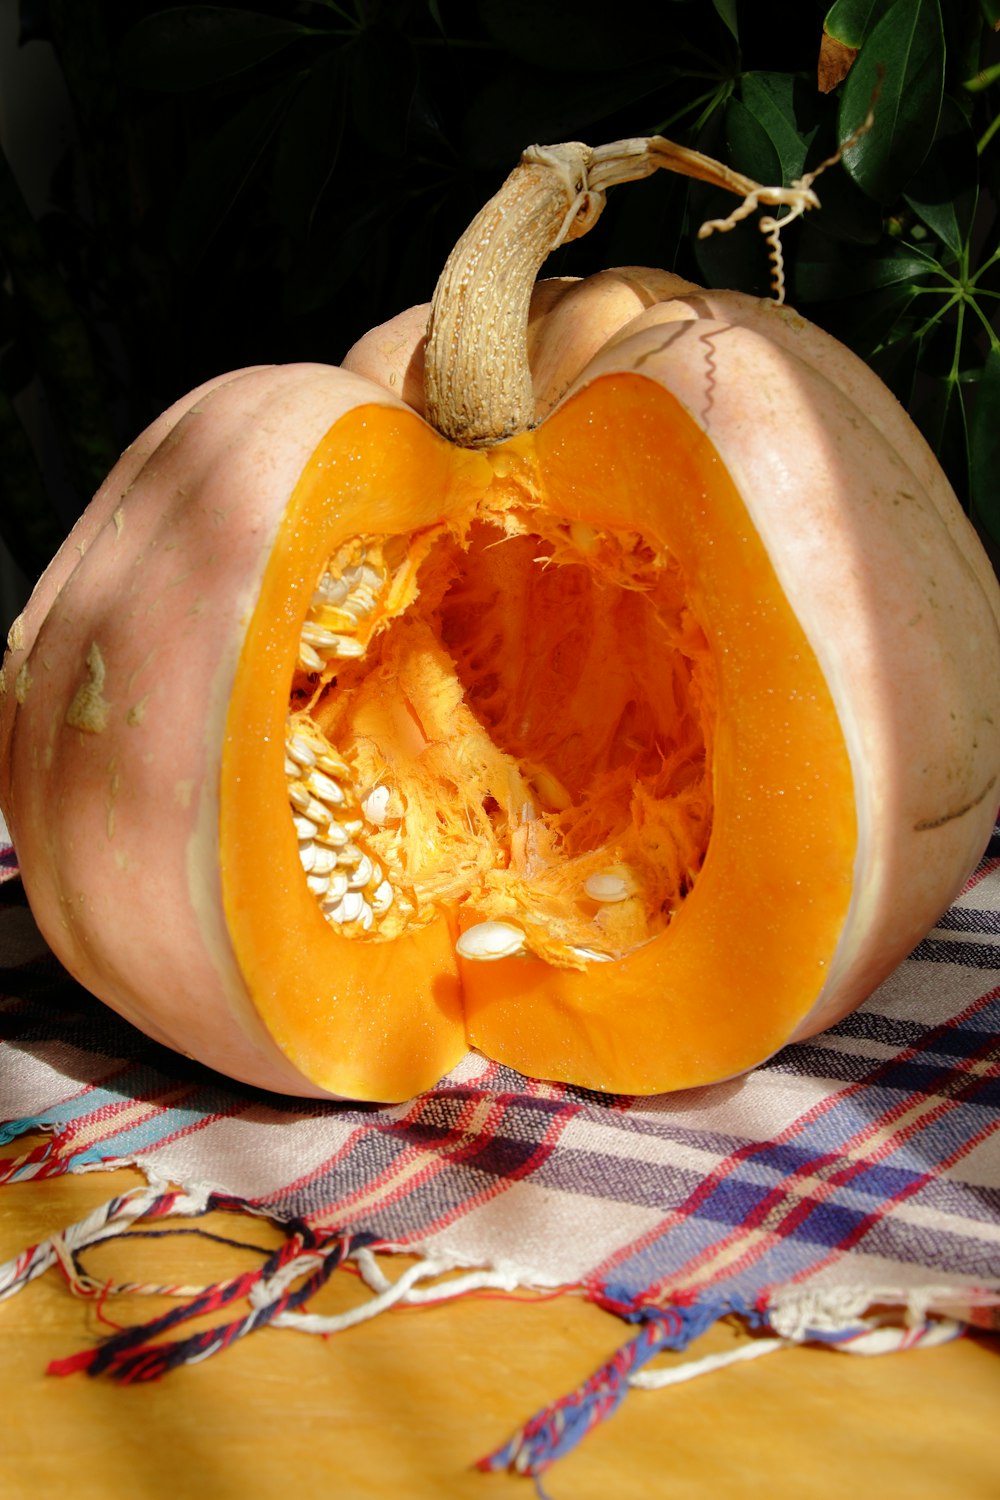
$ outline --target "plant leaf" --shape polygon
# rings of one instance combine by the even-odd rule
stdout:
[[[410,39],[387,27],[371,26],[364,30],[350,51],[349,72],[351,105],[354,124],[366,142],[385,155],[400,157],[406,154],[409,139],[413,105],[419,80],[419,65],[416,51]]]
[[[892,4],[894,0],[836,0],[825,17],[823,28],[825,33],[852,50],[860,50],[868,34]]]
[[[807,225],[804,229],[795,263],[794,280],[796,296],[805,301],[821,301],[852,300],[865,294],[904,284],[916,285],[933,267],[933,263],[908,247],[889,241],[889,248],[880,255],[853,252]]]
[[[479,0],[477,8],[486,31],[502,50],[533,65],[558,71],[584,71],[602,74],[639,64],[658,54],[663,57],[676,30],[667,6],[644,6],[641,24],[625,25],[616,9],[604,0],[535,0]]]
[[[905,198],[922,221],[954,255],[959,256],[970,234],[976,209],[978,166],[975,138],[962,112],[952,100],[946,97],[943,101],[937,136],[925,160],[908,185]]]
[[[714,8],[734,39],[739,40],[738,25],[737,0],[713,0]]]
[[[845,84],[839,115],[840,138],[845,140],[862,124],[877,91],[873,128],[844,153],[843,164],[855,182],[883,205],[894,201],[925,158],[935,135],[943,95],[945,55],[939,0],[895,0],[868,35]]]
[[[780,161],[782,180],[786,184],[802,175],[809,147],[816,133],[817,125],[814,117],[803,132],[798,119],[803,112],[802,81],[787,73],[750,72],[743,75],[740,82],[740,93],[743,104],[767,135]]]
[[[274,164],[274,202],[279,217],[295,238],[300,240],[308,237],[316,210],[337,164],[344,128],[347,98],[343,54],[337,53],[323,59],[312,68],[278,128]]]
[[[463,157],[476,167],[509,167],[528,143],[572,140],[580,129],[662,88],[668,77],[662,64],[655,63],[593,76],[543,72],[527,66],[504,71],[479,93],[462,124]]]
[[[695,242],[694,248],[700,272],[712,286],[722,286],[759,295],[766,293],[770,278],[766,245],[751,218],[729,232],[718,232]],[[727,101],[724,117],[724,138],[716,125],[698,145],[705,153],[731,163],[735,169],[761,183],[772,183],[781,179],[781,163],[773,142],[751,112],[736,98]],[[692,181],[689,200],[691,221],[696,226],[713,218],[726,218],[739,203],[732,194]]]
[[[180,265],[190,267],[197,263],[242,194],[279,126],[300,84],[299,78],[285,79],[258,96],[231,118],[196,157],[181,183],[171,214],[170,241],[171,253]]]
[[[984,527],[995,542],[1000,545],[1000,489],[997,484],[997,475],[1000,470],[1000,422],[996,419],[1000,406],[1000,350],[992,349],[986,356],[983,373],[975,388],[970,424],[970,510],[973,518]]]
[[[125,36],[119,54],[119,67],[126,80],[135,87],[164,92],[188,91],[226,79],[257,65],[303,37],[315,34],[314,30],[293,21],[252,11],[205,5],[189,5],[155,13],[140,20]]]

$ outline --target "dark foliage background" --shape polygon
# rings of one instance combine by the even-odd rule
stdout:
[[[765,183],[787,182],[823,160],[863,117],[881,79],[874,129],[817,184],[824,208],[785,235],[789,301],[869,358],[918,420],[981,528],[1000,542],[1000,342],[994,329],[1000,291],[998,0],[633,0],[628,8],[594,0],[267,0],[164,8],[147,0],[21,0],[21,41],[51,40],[72,98],[78,129],[52,184],[50,210],[33,220],[6,161],[0,159],[0,451],[0,531],[27,576],[35,577],[124,444],[181,392],[223,368],[309,358],[336,363],[361,332],[430,294],[449,247],[529,143],[662,133],[710,153]],[[750,225],[699,243],[697,225],[736,204],[708,188],[661,175],[615,191],[595,232],[551,258],[544,274],[584,274],[607,264],[659,264],[705,283],[767,293],[766,246]],[[60,461],[58,504],[18,416],[18,396],[40,380]],[[820,58],[847,75],[825,93],[816,83]]]

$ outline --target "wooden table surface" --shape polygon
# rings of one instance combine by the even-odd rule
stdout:
[[[624,1340],[623,1324],[572,1295],[544,1300],[475,1297],[429,1309],[396,1310],[329,1339],[276,1330],[260,1330],[226,1352],[154,1384],[124,1388],[102,1379],[46,1377],[47,1362],[90,1345],[102,1330],[95,1307],[71,1296],[63,1279],[52,1271],[0,1307],[0,1397],[5,1418],[0,1454],[1,1500],[252,1500],[320,1494],[333,1500],[527,1500],[536,1493],[530,1480],[476,1472],[471,1466],[540,1406],[582,1380]],[[889,1500],[1000,1500],[1000,1339],[970,1338],[932,1349],[867,1359],[816,1349],[785,1350],[660,1392],[632,1391],[617,1414],[542,1478],[550,1500],[841,1500],[852,1493]],[[139,1174],[119,1170],[0,1187],[0,1262],[139,1181]],[[100,1278],[208,1281],[233,1273],[240,1255],[197,1237],[112,1242],[88,1252],[87,1270]],[[218,1214],[203,1225],[265,1245],[278,1242],[270,1226]],[[319,1297],[316,1310],[333,1311],[366,1294],[355,1277],[339,1273]],[[161,1299],[117,1298],[105,1303],[105,1315],[125,1323],[162,1309]],[[678,1360],[729,1348],[743,1335],[720,1325]]]

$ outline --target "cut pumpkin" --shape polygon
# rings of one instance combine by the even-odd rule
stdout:
[[[723,465],[690,416],[656,384],[635,375],[603,379],[539,430],[477,456],[456,451],[410,414],[364,407],[341,419],[314,454],[289,504],[267,570],[231,697],[221,796],[226,918],[240,968],[268,1030],[301,1072],[335,1094],[400,1098],[432,1082],[473,1044],[525,1071],[608,1089],[648,1092],[739,1072],[778,1046],[811,1008],[832,962],[850,901],[856,838],[851,770],[842,732],[820,669]],[[344,759],[331,819],[372,869],[354,904],[386,881],[392,902],[364,928],[343,900],[322,876],[306,884],[287,790],[308,780],[309,766],[278,763],[287,733]],[[351,630],[364,655],[330,658],[319,674],[300,667],[285,611],[307,619],[332,607],[311,601],[339,555],[341,573],[366,567],[384,582],[374,609]],[[524,932],[528,951],[487,963],[455,957],[458,931],[487,920]],[[615,870],[628,872],[625,900],[592,900],[586,883]],[[364,810],[381,788],[386,803],[377,823]]]
[[[315,365],[238,372],[185,397],[127,452],[43,579],[12,635],[0,682],[1,794],[36,918],[54,950],[79,980],[149,1033],[238,1078],[300,1094],[397,1101],[430,1086],[472,1046],[526,1073],[608,1091],[649,1094],[728,1078],[844,1014],[885,977],[953,897],[989,835],[1000,759],[1000,598],[989,565],[925,445],[879,382],[841,347],[788,311],[731,293],[708,294],[662,273],[631,270],[538,287],[528,338],[536,413],[531,427],[471,448],[448,441],[422,415],[423,309],[367,336],[338,370]]]

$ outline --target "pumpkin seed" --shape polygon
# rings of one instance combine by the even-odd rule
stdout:
[[[349,878],[349,889],[362,890],[370,883],[373,873],[373,867],[370,858],[364,853]]]
[[[526,951],[525,934],[521,928],[509,922],[494,920],[487,920],[471,926],[462,933],[456,945],[456,951],[462,958],[479,961],[493,961],[522,954]]]
[[[584,887],[585,892],[592,900],[602,903],[615,903],[625,900],[634,893],[634,886],[625,875],[615,870],[593,873],[585,882]]]
[[[394,894],[391,886],[388,881],[382,880],[375,890],[371,899],[372,910],[376,916],[382,916],[388,911],[392,904]]]
[[[348,593],[350,585],[348,580],[343,577],[335,577],[325,570],[317,585],[313,597],[313,601],[322,605],[328,604],[337,605],[341,603]]]
[[[361,802],[361,808],[367,820],[375,826],[383,826],[386,819],[386,813],[391,794],[388,787],[381,785],[376,785]]]
[[[298,656],[299,665],[308,673],[314,673],[322,671],[324,664],[322,659],[310,644],[304,641],[300,640]]]
[[[308,619],[301,629],[300,639],[316,649],[321,654],[334,654],[340,638],[337,633]]]
[[[328,915],[333,906],[337,906],[347,892],[347,878],[341,871],[333,871],[329,877],[327,894],[322,904],[324,914]]]
[[[332,818],[328,825],[317,833],[317,841],[324,845],[340,848],[347,844],[349,836],[344,826]]]
[[[291,735],[286,741],[286,747],[289,758],[298,766],[304,768],[311,768],[316,762],[316,755],[312,747],[301,734],[296,732]]]
[[[333,644],[329,649],[329,655],[342,659],[359,658],[365,655],[365,647],[363,643],[349,636],[336,634],[333,638]]]
[[[347,891],[335,906],[325,911],[327,918],[339,924],[353,922],[359,920],[367,904],[359,892]]]
[[[336,781],[323,772],[317,769],[312,769],[306,778],[305,784],[314,795],[322,801],[333,807],[340,807],[345,802],[345,795],[343,790]]]

